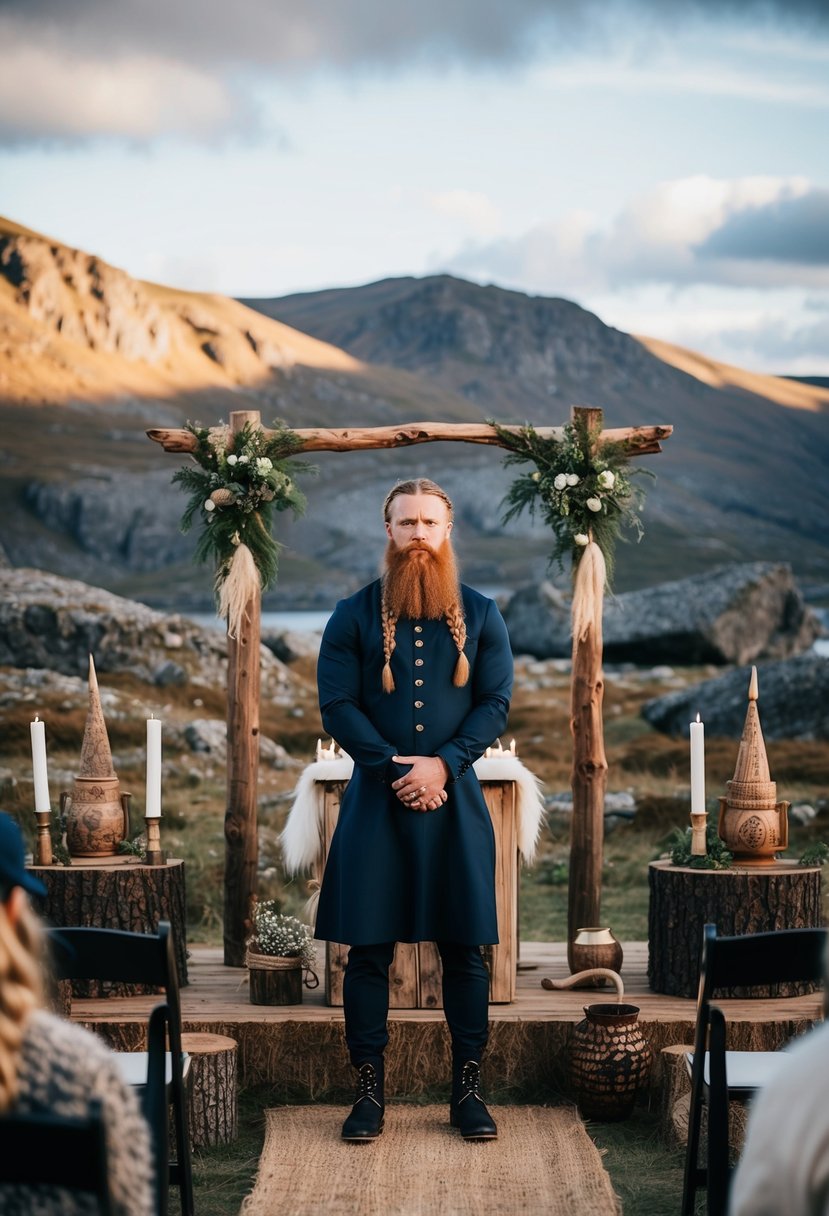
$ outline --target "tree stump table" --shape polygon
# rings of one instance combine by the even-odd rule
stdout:
[[[171,923],[180,985],[187,985],[185,882],[184,862],[179,859],[169,859],[165,865],[147,866],[128,856],[74,859],[71,865],[29,866],[29,871],[44,883],[48,891],[45,899],[35,897],[33,901],[38,912],[51,927],[79,926],[102,927],[144,933],[157,933],[159,921],[166,920]],[[100,983],[96,981],[75,981],[72,992],[78,997],[95,997],[140,992],[139,987]]]
[[[820,927],[822,923],[821,896],[821,867],[803,867],[791,860],[782,860],[766,866],[738,867],[722,870],[706,870],[676,866],[669,861],[661,860],[649,864],[648,980],[652,991],[668,995],[694,998],[697,994],[703,928],[706,923],[714,923],[720,936],[735,936],[782,929]],[[784,997],[815,991],[817,986],[794,984],[777,986],[773,995]],[[734,988],[730,995],[738,997],[746,994]],[[750,989],[751,996],[762,996],[760,989]]]
[[[235,1040],[223,1035],[198,1032],[184,1032],[182,1036],[182,1049],[189,1054],[191,1061],[188,1095],[188,1111],[191,1142],[194,1148],[232,1143],[237,1137],[238,1088],[237,1077],[237,1044]]]

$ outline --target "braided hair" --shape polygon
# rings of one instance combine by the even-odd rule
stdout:
[[[453,684],[457,687],[465,686],[469,678],[469,663],[464,651],[466,639],[466,626],[459,588],[456,598],[447,608],[444,616],[458,652],[458,657],[453,676]],[[424,494],[435,496],[445,503],[448,510],[449,520],[453,520],[453,504],[447,493],[431,479],[417,478],[397,483],[387,495],[383,505],[383,518],[386,523],[390,522],[392,502],[399,496]],[[397,617],[393,615],[387,600],[387,585],[384,577],[381,598],[381,617],[383,638],[384,666],[382,672],[382,684],[384,692],[391,693],[396,689],[390,663],[396,644],[396,633]]]

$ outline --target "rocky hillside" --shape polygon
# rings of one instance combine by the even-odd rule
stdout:
[[[626,335],[566,300],[535,298],[448,278],[406,279],[273,301],[238,301],[136,281],[97,257],[0,220],[0,374],[2,546],[12,566],[39,566],[163,606],[195,607],[210,602],[210,576],[191,567],[192,540],[177,531],[183,496],[169,483],[180,458],[166,455],[144,437],[146,427],[182,424],[188,417],[212,424],[235,408],[259,409],[266,425],[279,416],[294,425],[363,425],[432,419],[563,422],[573,402],[602,405],[608,425],[670,422],[676,429],[663,454],[646,460],[659,477],[648,499],[645,542],[621,553],[616,584],[621,591],[738,560],[787,560],[802,586],[829,585],[825,466],[829,451],[829,394],[823,388],[729,370],[693,354]],[[320,456],[306,520],[279,525],[286,544],[276,598],[283,604],[327,604],[374,572],[382,544],[377,507],[391,481],[420,471],[444,481],[459,505],[457,539],[467,577],[479,585],[509,587],[544,576],[549,538],[522,519],[502,529],[499,503],[509,479],[493,449],[440,445],[403,451]]]

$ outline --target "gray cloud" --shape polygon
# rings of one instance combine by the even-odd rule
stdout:
[[[532,291],[580,294],[622,290],[642,284],[665,284],[678,287],[705,285],[763,288],[801,287],[818,289],[829,287],[829,191],[782,179],[739,179],[729,182],[693,178],[663,184],[648,195],[633,200],[616,217],[610,228],[587,227],[575,231],[566,218],[536,227],[519,236],[477,243],[470,240],[439,268]],[[697,207],[688,210],[688,200],[697,197]],[[700,241],[700,226],[707,235]]]
[[[425,62],[435,66],[510,67],[544,53],[561,54],[576,46],[600,53],[616,48],[621,39],[640,38],[644,49],[659,32],[668,35],[693,23],[745,18],[753,27],[808,28],[822,39],[829,31],[829,7],[824,0],[509,0],[305,0],[236,0],[232,5],[211,0],[0,0],[0,40],[4,49],[4,76],[18,60],[26,65],[28,88],[14,89],[0,77],[0,142],[126,135],[128,139],[169,131],[191,138],[251,129],[245,91],[256,75],[304,73],[331,67],[342,71],[383,70]],[[83,82],[91,73],[106,98],[121,78],[128,97],[148,92],[180,96],[182,115],[172,106],[143,118],[126,104],[111,106],[112,115],[89,115],[98,94]]]
[[[703,242],[693,248],[700,259],[736,259],[827,266],[829,262],[829,190],[812,189],[808,194],[794,198],[783,198],[762,206],[751,207],[732,215]]]

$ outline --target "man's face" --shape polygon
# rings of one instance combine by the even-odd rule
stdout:
[[[390,507],[390,518],[385,524],[387,535],[398,549],[404,549],[412,542],[423,544],[436,551],[440,549],[449,536],[452,528],[447,505],[441,498],[431,494],[401,495],[392,500]]]

